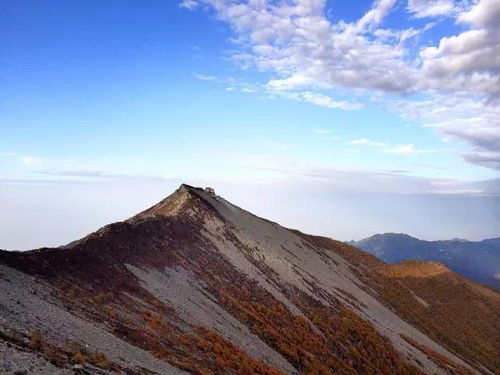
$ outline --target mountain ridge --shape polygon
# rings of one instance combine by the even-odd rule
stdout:
[[[6,314],[1,323],[22,332],[40,332],[49,344],[37,351],[43,358],[59,353],[56,362],[62,372],[74,365],[74,357],[67,358],[66,351],[46,348],[65,348],[72,340],[101,352],[121,371],[128,373],[250,373],[275,374],[279,373],[412,374],[430,373],[491,374],[495,369],[493,349],[497,343],[494,336],[499,317],[495,315],[496,299],[476,294],[467,286],[467,297],[471,305],[486,306],[479,314],[493,326],[475,324],[474,329],[482,339],[481,352],[451,333],[440,331],[447,341],[434,334],[435,315],[442,316],[437,306],[454,306],[452,301],[441,300],[435,305],[431,305],[437,297],[423,285],[418,289],[428,301],[432,314],[422,311],[422,316],[411,317],[404,307],[419,310],[417,296],[406,280],[388,281],[382,271],[389,266],[369,255],[335,240],[308,235],[256,216],[200,188],[182,185],[177,191],[162,201],[125,221],[108,225],[65,248],[41,249],[26,253],[0,252],[0,298]],[[428,280],[447,288],[463,281],[452,274],[453,284],[436,275]],[[98,374],[92,355],[79,351],[87,368]],[[130,347],[135,348],[134,361],[123,360],[125,352],[129,353]],[[31,351],[3,330],[10,343]],[[478,339],[466,331],[474,345]],[[42,311],[33,308],[40,305],[46,306]],[[95,337],[106,337],[103,343]],[[110,349],[110,341],[118,349]],[[466,311],[465,319],[473,312]]]
[[[478,282],[487,284],[500,290],[500,238],[493,238],[480,241],[469,241],[461,239],[432,241],[422,240],[403,233],[385,233],[377,234],[359,241],[349,241],[348,243],[372,254],[389,263],[396,263],[412,259],[439,261],[455,272]]]

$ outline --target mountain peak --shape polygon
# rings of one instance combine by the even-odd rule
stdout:
[[[386,238],[390,237],[394,238],[411,239],[416,239],[416,238],[411,236],[411,235],[404,233],[386,232],[388,233],[378,234],[372,237]]]
[[[179,214],[192,212],[200,204],[205,203],[205,205],[215,198],[215,193],[213,188],[206,188],[196,187],[183,183],[175,192],[151,207],[134,216],[127,221],[131,222],[152,217],[170,217],[179,215]]]
[[[370,253],[382,260],[392,264],[411,259],[431,260],[442,262],[452,271],[476,281],[487,284],[495,288],[500,288],[500,281],[492,276],[500,270],[500,260],[498,256],[498,249],[500,249],[500,239],[494,239],[478,241],[471,241],[459,239],[430,241],[422,240],[403,234],[385,233],[387,234],[377,234],[359,241],[350,242],[350,244]]]
[[[106,356],[121,371],[169,374],[204,373],[259,373],[268,375],[310,373],[359,373],[365,368],[381,374],[447,374],[441,367],[466,368],[461,374],[471,374],[479,366],[494,369],[498,339],[498,293],[492,290],[477,295],[478,285],[453,277],[431,277],[448,271],[442,264],[412,261],[391,267],[339,242],[300,233],[254,215],[216,195],[213,190],[182,184],[173,194],[127,221],[110,224],[66,248],[46,249],[24,253],[0,253],[0,299],[2,303],[2,321],[0,325],[0,355],[5,346],[4,320],[19,332],[35,331],[20,338],[18,333],[9,338],[10,352],[15,347],[40,355],[68,370],[73,368],[75,355],[85,355],[82,366],[100,364],[109,369],[112,365],[102,360]],[[76,338],[86,349],[68,353],[61,345]],[[461,352],[452,354],[446,346],[450,341]],[[480,336],[480,345],[473,339]]]
[[[393,265],[387,266],[383,272],[386,276],[399,278],[403,277],[424,278],[432,277],[451,272],[443,263],[434,261],[409,260]]]
[[[366,238],[362,239],[358,241],[352,241],[352,244],[360,243],[370,241],[377,241],[390,239],[392,240],[396,239],[401,240],[417,240],[416,238],[404,233],[385,232],[387,233],[378,233]]]

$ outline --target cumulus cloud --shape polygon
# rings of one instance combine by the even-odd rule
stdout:
[[[268,83],[272,88],[288,90],[304,87],[332,87],[336,86],[374,88],[392,91],[406,91],[408,87],[414,86],[415,79],[412,68],[402,60],[405,54],[404,47],[396,45],[384,43],[376,38],[367,37],[366,33],[372,33],[388,14],[394,5],[394,0],[378,0],[369,11],[356,22],[347,24],[343,22],[333,25],[324,17],[325,0],[301,0],[294,2],[283,2],[253,1],[236,2],[220,0],[200,0],[199,3],[211,6],[216,11],[219,18],[229,23],[235,32],[235,39],[239,44],[240,48],[233,58],[255,66],[261,69],[275,72],[277,76]],[[382,65],[380,60],[381,56],[385,57]]]
[[[411,18],[433,17],[432,22],[439,22],[439,18],[449,17],[462,27],[462,31],[443,37],[434,45],[422,45],[418,36],[434,25],[430,23],[420,28],[389,29],[382,25],[395,6],[396,0],[375,0],[369,10],[357,20],[350,22],[341,20],[333,24],[326,16],[326,0],[269,1],[265,0],[183,0],[182,6],[193,9],[201,5],[214,10],[218,19],[228,23],[234,32],[233,41],[237,44],[231,59],[246,68],[253,67],[274,75],[264,87],[272,94],[330,108],[349,110],[360,109],[361,103],[336,99],[338,93],[376,92],[386,97],[401,96],[386,106],[425,123],[447,139],[462,140],[473,146],[469,153],[463,155],[468,162],[499,169],[495,158],[500,151],[500,123],[498,110],[500,99],[500,2],[496,0],[407,0],[406,9]],[[394,153],[414,154],[431,151],[415,149],[412,145],[404,145],[394,149]],[[454,101],[464,107],[449,105]]]
[[[473,7],[467,12],[464,13],[459,16],[459,21],[460,21],[472,24],[478,27],[484,27],[491,28],[500,26],[500,4],[495,0],[482,0],[478,2],[477,1],[477,5]]]
[[[409,0],[407,7],[410,12],[419,16],[453,14],[457,21],[466,27],[465,31],[457,35],[442,38],[437,46],[423,46],[416,61],[411,58],[413,51],[404,43],[427,28],[429,24],[420,30],[412,28],[397,30],[380,28],[381,24],[395,5],[395,0],[376,0],[369,11],[356,21],[349,23],[343,21],[333,24],[324,16],[325,0],[302,0],[279,2],[249,0],[235,2],[228,0],[190,0],[213,8],[220,19],[229,23],[235,32],[235,40],[240,48],[233,54],[233,59],[254,65],[260,69],[276,73],[276,77],[269,81],[268,86],[276,90],[303,89],[307,87],[332,88],[362,88],[401,93],[416,92],[423,90],[439,90],[462,91],[465,83],[469,89],[479,93],[496,94],[499,90],[500,50],[500,6],[497,0],[481,0],[474,6],[466,6],[467,2],[454,2],[450,0]]]
[[[407,9],[411,14],[417,18],[433,17],[450,15],[456,11],[456,6],[454,0],[409,0],[407,5]]]
[[[496,99],[500,93],[500,3],[496,0],[481,0],[468,11],[460,13],[457,17],[457,22],[468,28],[462,33],[440,39],[439,46],[432,46],[422,49],[420,56],[422,60],[422,71],[427,80],[425,84],[432,88],[443,88],[456,91],[466,91],[487,95]]]
[[[496,105],[491,105],[483,101],[464,96],[452,96],[431,94],[417,102],[403,100],[392,102],[388,105],[395,106],[402,116],[412,119],[420,119],[425,127],[433,128],[444,136],[445,140],[461,141],[472,146],[471,150],[462,155],[466,161],[489,168],[500,170],[500,107]]]

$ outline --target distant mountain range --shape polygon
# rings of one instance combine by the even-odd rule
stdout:
[[[350,241],[349,244],[374,255],[380,259],[389,263],[396,263],[412,259],[437,261],[442,263],[451,270],[475,281],[489,285],[500,289],[500,238],[495,238],[478,241],[470,241],[462,239],[457,239],[438,241],[429,241],[421,240],[405,234],[387,233],[383,234],[377,234],[359,241]]]

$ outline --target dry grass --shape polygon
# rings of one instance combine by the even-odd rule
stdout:
[[[479,363],[495,373],[500,373],[500,293],[492,289],[479,285],[451,272],[439,263],[435,262],[409,261],[398,265],[390,266],[374,257],[351,246],[326,238],[301,235],[317,245],[335,252],[347,259],[354,265],[354,270],[364,270],[357,275],[377,293],[373,295],[382,301],[404,319],[436,341],[472,364]],[[414,295],[426,301],[429,306],[424,306]]]
[[[445,273],[449,273],[451,271],[441,263],[437,262],[427,261],[410,260],[398,264],[386,266],[379,271],[386,276],[392,278],[423,278],[434,277]]]
[[[444,370],[445,370],[447,374],[454,375],[473,375],[473,373],[468,369],[453,362],[446,357],[427,347],[419,344],[407,336],[402,335],[400,336],[413,346],[420,350],[431,360]]]

